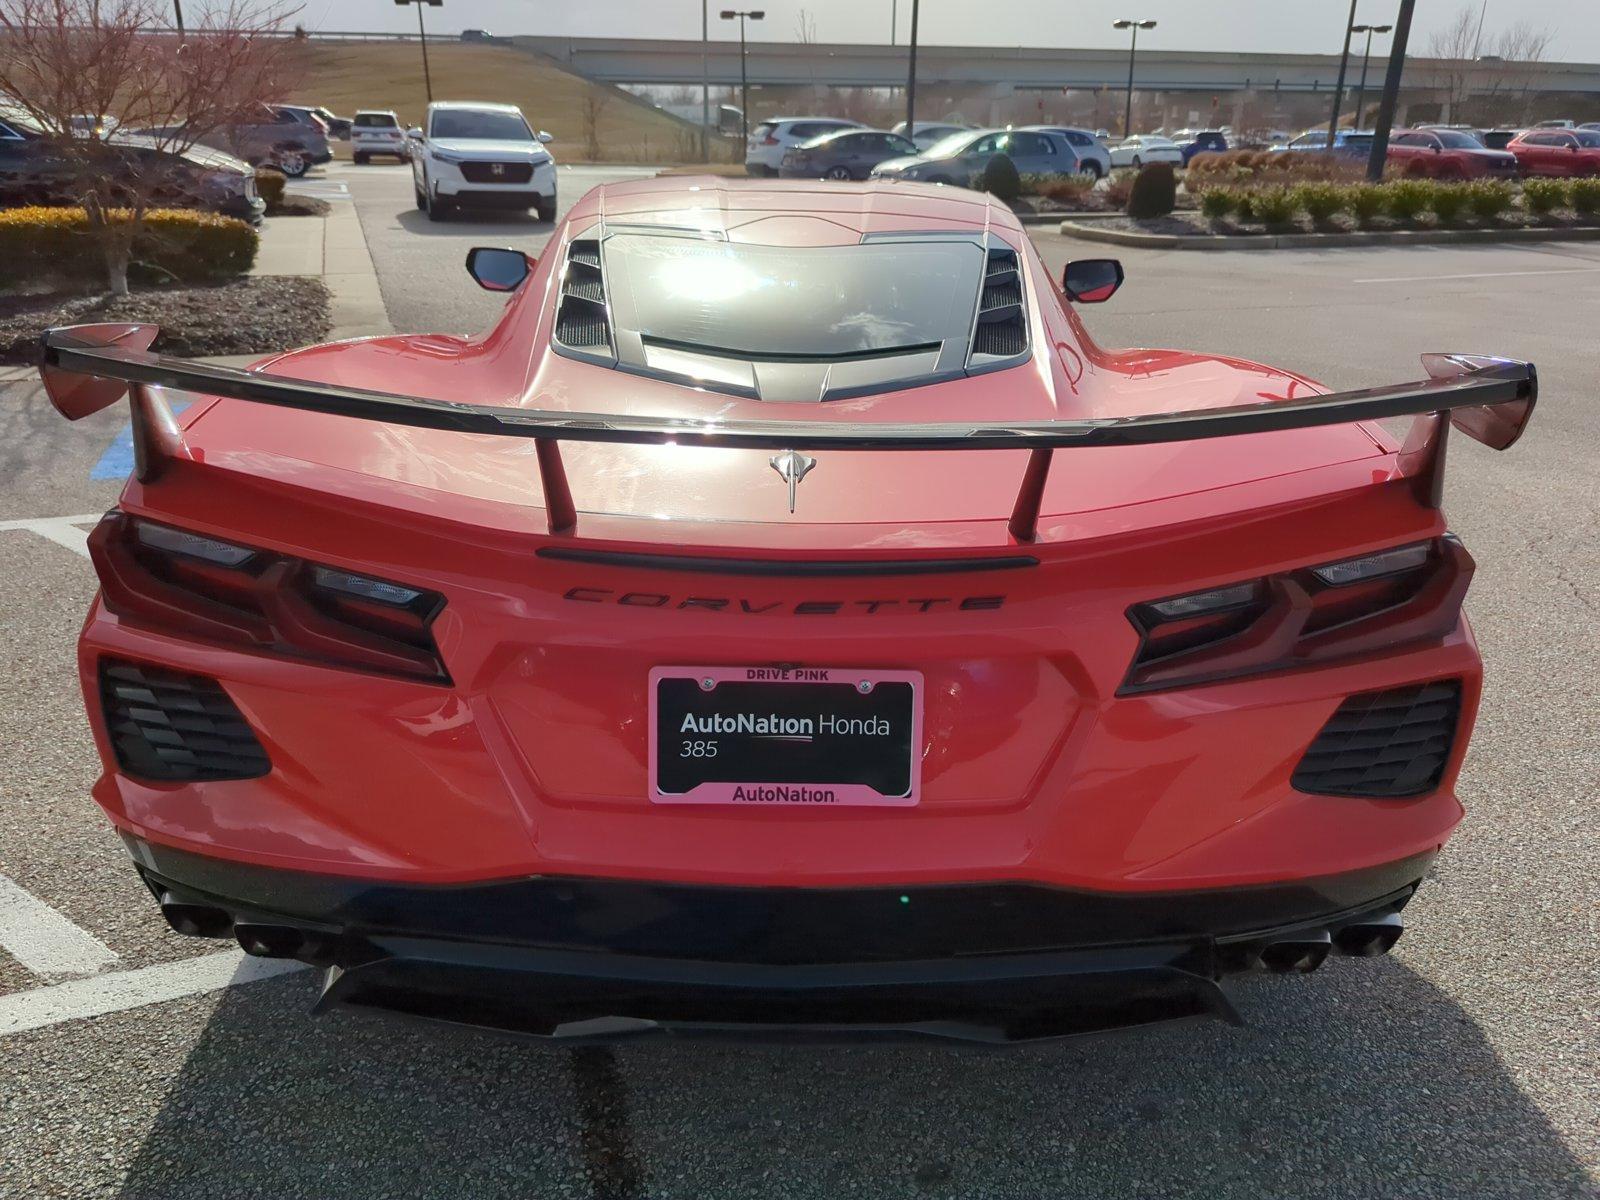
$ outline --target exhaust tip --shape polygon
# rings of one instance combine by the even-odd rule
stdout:
[[[187,936],[212,937],[226,937],[232,928],[232,919],[228,913],[215,907],[181,902],[172,899],[170,893],[164,893],[160,899],[160,908],[172,931]]]
[[[1265,969],[1280,974],[1309,973],[1321,966],[1332,950],[1332,939],[1327,931],[1296,936],[1295,938],[1266,944],[1260,951],[1260,962]]]
[[[1388,953],[1397,943],[1404,931],[1404,925],[1398,912],[1392,912],[1383,916],[1343,927],[1333,933],[1334,946],[1341,955],[1355,957],[1374,957]]]
[[[271,958],[296,958],[304,940],[303,932],[290,927],[249,923],[242,923],[234,926],[234,933],[240,946],[246,953],[256,957]]]

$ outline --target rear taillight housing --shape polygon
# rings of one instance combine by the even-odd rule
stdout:
[[[89,545],[107,610],[135,625],[230,647],[302,659],[327,665],[446,685],[451,682],[430,628],[446,601],[437,593],[218,539],[111,511],[90,535]]]
[[[762,144],[769,146],[779,145],[781,140],[773,134],[769,132],[764,138]]]
[[[1363,556],[1135,605],[1127,613],[1141,640],[1119,695],[1171,688],[1340,659],[1417,641],[1442,639],[1456,627],[1475,564],[1458,540],[1448,535],[1438,540],[1408,544]]]

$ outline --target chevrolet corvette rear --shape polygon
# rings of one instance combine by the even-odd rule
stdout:
[[[307,349],[238,372],[152,356],[148,327],[96,325],[47,334],[45,381],[69,418],[130,396],[139,467],[90,543],[101,586],[79,646],[83,689],[105,770],[94,790],[172,927],[326,967],[322,1002],[568,1038],[654,1031],[898,1032],[1010,1043],[1194,1015],[1236,1019],[1219,980],[1243,970],[1300,971],[1393,946],[1406,904],[1462,814],[1454,793],[1478,701],[1482,669],[1462,607],[1474,566],[1438,507],[1449,427],[1501,449],[1517,438],[1535,400],[1531,366],[1463,355],[1432,355],[1419,383],[1335,394],[1294,373],[1201,353],[1099,348],[1072,309],[1117,290],[1120,266],[1078,262],[1057,288],[1011,214],[976,195],[914,185],[837,186],[661,180],[597,189],[567,216],[537,264],[512,251],[474,251],[472,273],[510,301],[485,337],[393,337]],[[1373,418],[1415,415],[1402,441]]]

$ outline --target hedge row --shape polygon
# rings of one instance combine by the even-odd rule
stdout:
[[[1188,190],[1197,193],[1210,186],[1278,183],[1284,185],[1308,182],[1356,182],[1364,176],[1366,164],[1347,157],[1314,153],[1254,151],[1240,151],[1197,153],[1187,166],[1185,180]]]
[[[1340,213],[1348,213],[1363,227],[1382,214],[1407,223],[1430,211],[1442,225],[1453,225],[1466,215],[1492,223],[1515,206],[1517,190],[1511,182],[1494,180],[1454,183],[1406,178],[1380,184],[1315,182],[1286,186],[1210,186],[1198,198],[1202,214],[1216,222],[1228,217],[1260,221],[1270,226],[1287,225],[1302,213],[1320,224]],[[1523,187],[1524,206],[1530,214],[1538,217],[1560,208],[1570,208],[1584,216],[1600,215],[1600,179],[1554,180],[1529,180]]]
[[[255,230],[239,219],[190,210],[163,209],[146,212],[143,229],[136,235],[130,272],[137,277],[201,283],[247,273],[255,261],[259,238]],[[0,264],[4,264],[3,282],[37,279],[72,281],[102,281],[107,273],[103,255],[83,208],[31,206],[0,210]]]

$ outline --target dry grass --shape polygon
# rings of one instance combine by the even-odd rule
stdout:
[[[704,175],[745,178],[748,171],[742,163],[708,163],[690,164],[666,168],[657,174],[670,176]]]
[[[620,91],[567,72],[539,56],[510,47],[429,41],[429,58],[435,99],[474,100],[518,104],[535,128],[549,131],[556,140],[553,147],[559,161],[681,162],[698,157],[698,129]],[[420,51],[416,43],[311,42],[302,45],[303,69],[295,100],[325,106],[346,117],[363,108],[394,109],[408,126],[421,122],[427,102]],[[342,157],[348,155],[348,145],[336,142]],[[587,115],[595,113],[593,139]],[[600,153],[589,154],[591,139]]]

